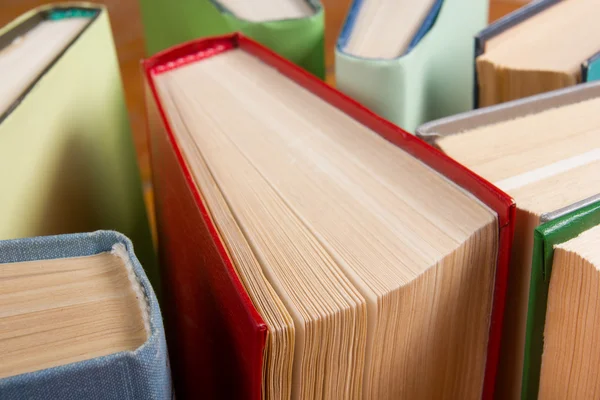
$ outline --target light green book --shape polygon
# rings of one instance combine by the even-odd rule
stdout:
[[[474,51],[474,36],[486,25],[488,16],[488,2],[467,0],[429,0],[428,13],[418,13],[416,9],[420,2],[400,1],[391,5],[388,13],[377,13],[365,12],[369,3],[362,0],[354,0],[353,4],[337,43],[335,54],[335,70],[337,87],[341,90],[378,114],[412,133],[424,122],[473,109]],[[362,52],[353,52],[348,47],[353,43],[353,35],[364,35],[363,42],[369,39],[372,48]],[[408,47],[398,47],[397,56],[389,57],[389,46],[397,46],[402,42],[409,43]],[[384,32],[377,33],[377,28],[387,24]],[[406,30],[402,27],[412,24],[414,30]],[[361,24],[366,24],[367,29],[359,29]],[[409,17],[413,20],[401,21]],[[383,58],[377,54],[386,54]]]
[[[100,230],[116,230],[131,238],[139,258],[154,286],[158,290],[157,264],[144,202],[141,181],[128,119],[121,78],[106,8],[85,3],[66,3],[39,7],[21,16],[0,30],[0,240]]]
[[[320,78],[325,79],[324,39],[324,9],[317,0],[279,0],[272,5],[277,5],[276,9],[270,10],[264,0],[249,2],[247,6],[242,3],[229,0],[140,0],[141,9],[146,41],[147,53],[153,54],[178,44],[199,38],[221,35],[234,32],[240,32],[252,38]]]

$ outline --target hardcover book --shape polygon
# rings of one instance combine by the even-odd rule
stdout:
[[[194,39],[240,31],[266,46],[320,78],[325,79],[324,20],[324,10],[319,0],[255,0],[248,2],[229,0],[140,0],[147,52],[151,55],[170,47]]]
[[[97,400],[169,400],[173,397],[168,358],[162,319],[156,296],[134,252],[131,241],[121,234],[111,231],[97,231],[92,233],[81,233],[0,241],[0,385],[0,397],[4,400],[84,399]]]
[[[550,215],[556,215],[558,210],[576,208],[588,199],[600,192],[600,119],[597,112],[600,101],[600,81],[573,87],[477,110],[426,124],[418,129],[418,135],[436,146],[441,150],[512,196],[517,204],[516,233],[508,284],[506,312],[504,321],[497,397],[505,399],[516,399],[521,396],[524,365],[528,350],[525,344],[529,294],[532,283],[532,254],[534,247],[534,230]]]
[[[357,100],[378,114],[412,133],[421,123],[472,109],[473,101],[473,37],[486,26],[488,15],[488,1],[454,0],[436,0],[418,1],[402,0],[370,1],[354,0],[338,40],[335,52],[335,64],[336,84],[341,91]]]
[[[187,398],[201,390],[206,397],[239,398],[434,398],[442,395],[457,398],[492,397],[503,312],[505,281],[513,229],[514,205],[511,198],[428,145],[371,112],[354,101],[245,36],[236,34],[189,42],[144,61],[161,261],[164,269],[167,322],[178,394]]]
[[[597,16],[600,11],[600,3],[594,0],[543,0],[532,2],[488,26],[477,35],[475,42],[476,83],[474,91],[475,99],[475,107],[483,107],[600,79],[600,26],[597,22]]]
[[[158,276],[153,245],[143,198],[142,189],[123,93],[122,84],[107,12],[103,7],[81,2],[41,6],[18,18],[0,30],[0,187],[0,239],[8,239],[109,229],[124,233],[135,243],[137,253],[154,285],[158,290]]]
[[[594,357],[599,357],[591,337],[595,336],[596,326],[593,308],[597,301],[594,286],[596,271],[587,269],[582,257],[590,261],[596,270],[600,269],[597,256],[593,260],[594,250],[600,248],[597,233],[600,222],[600,194],[575,205],[573,210],[568,209],[545,215],[543,219],[544,223],[535,229],[532,264],[522,385],[522,399],[553,398],[582,398],[593,391],[598,374],[592,366]],[[596,239],[581,247],[580,236],[590,229],[586,234]],[[568,256],[569,245],[577,246],[574,252],[581,257]],[[574,309],[581,303],[581,311]]]

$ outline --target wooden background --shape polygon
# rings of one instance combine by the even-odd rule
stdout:
[[[145,51],[139,7],[137,0],[96,0],[96,2],[105,4],[108,8],[125,88],[126,96],[140,168],[145,185],[146,200],[151,208],[152,198],[150,180],[150,172],[145,127],[145,115],[142,83],[139,68],[139,62],[145,55]],[[344,19],[350,0],[322,0],[326,13],[326,38],[328,82],[333,82],[333,52],[335,41]],[[21,14],[39,5],[53,2],[46,0],[0,0],[0,26],[4,25]],[[529,0],[491,0],[489,21],[493,21],[506,14],[518,8]]]

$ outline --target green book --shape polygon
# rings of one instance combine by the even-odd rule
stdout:
[[[320,78],[325,79],[324,39],[324,9],[317,0],[281,0],[269,5],[262,2],[250,2],[245,6],[230,0],[140,0],[141,9],[146,41],[147,53],[153,54],[175,45],[195,39],[235,32],[240,32],[252,38]]]
[[[544,345],[544,332],[548,298],[548,292],[552,269],[555,246],[574,238],[589,229],[600,224],[600,194],[567,209],[547,214],[542,217],[543,224],[537,227],[534,232],[534,241],[527,321],[522,387],[522,399],[536,399],[538,392],[542,357]]]
[[[383,5],[361,0],[354,0],[344,26],[339,37],[335,53],[336,84],[339,89],[383,117],[413,133],[418,126],[428,121],[471,110],[473,105],[474,55],[475,34],[486,26],[488,15],[488,1],[456,0],[423,0],[408,2],[389,2]],[[377,7],[387,7],[384,13]]]
[[[0,188],[0,240],[114,229],[130,237],[155,289],[159,289],[157,263],[145,207],[140,176],[125,101],[119,67],[107,12],[104,7],[81,4],[68,3],[43,6],[31,10],[0,29]]]

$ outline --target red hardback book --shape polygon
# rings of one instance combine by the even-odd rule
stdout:
[[[358,103],[252,40],[239,34],[196,40],[165,51],[142,62],[146,84],[152,167],[156,206],[160,261],[162,266],[165,295],[164,310],[167,326],[167,336],[177,394],[181,398],[261,399],[262,360],[267,332],[266,326],[245,291],[199,193],[165,116],[151,78],[155,74],[236,48],[240,48],[280,71],[284,75],[341,110],[464,188],[497,213],[500,230],[493,313],[491,320],[483,398],[492,399],[498,356],[508,268],[514,227],[515,205],[511,198],[483,179],[419,139],[376,115]]]

